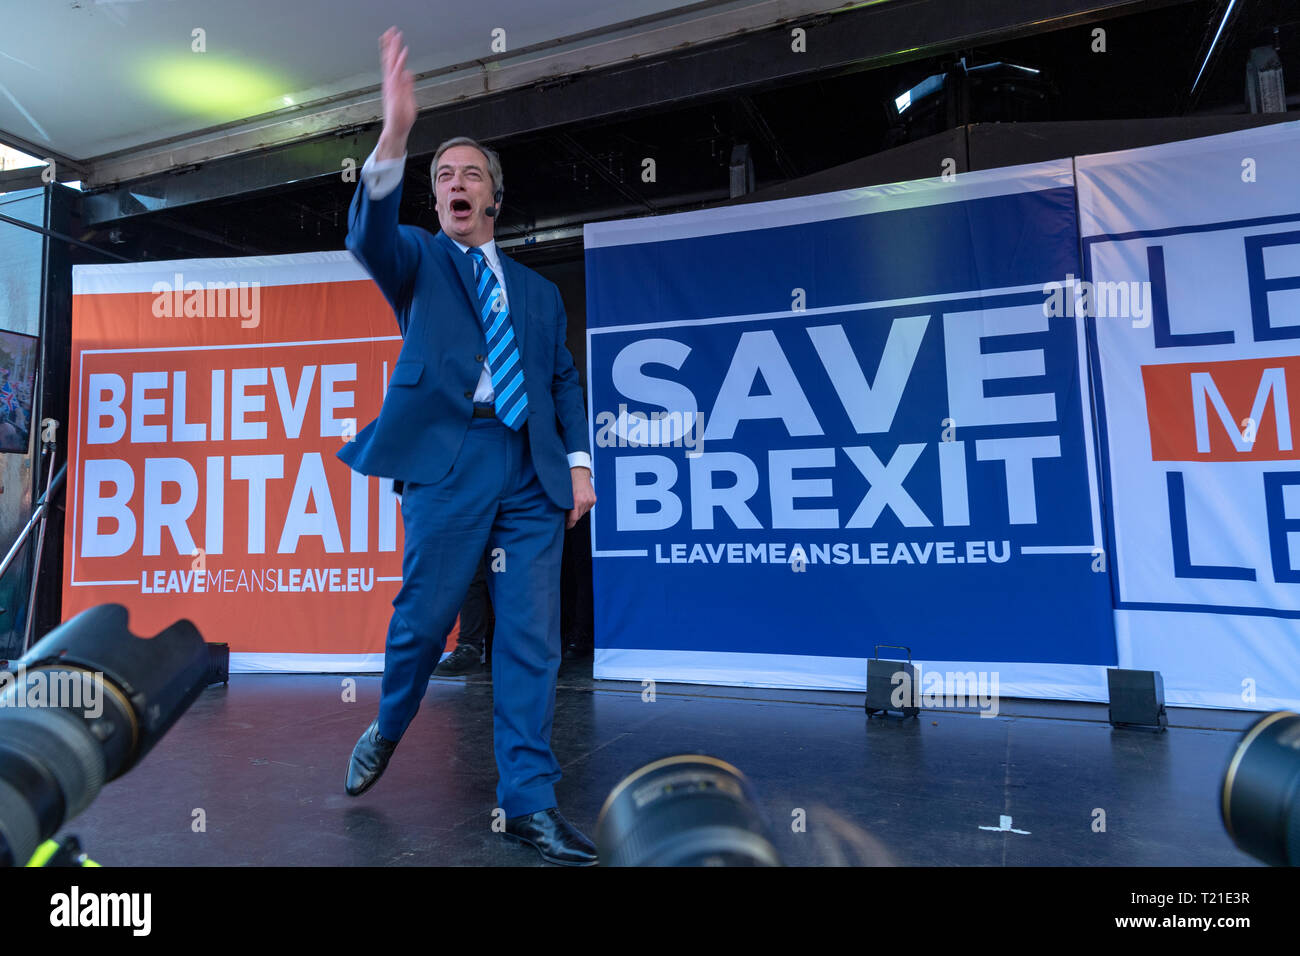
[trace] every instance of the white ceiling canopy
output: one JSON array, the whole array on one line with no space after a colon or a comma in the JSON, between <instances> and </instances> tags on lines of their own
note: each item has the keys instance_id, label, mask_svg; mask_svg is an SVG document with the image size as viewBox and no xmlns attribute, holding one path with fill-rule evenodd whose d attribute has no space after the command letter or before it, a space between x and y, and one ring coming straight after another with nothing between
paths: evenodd
<instances>
[{"instance_id":1,"label":"white ceiling canopy","mask_svg":"<svg viewBox=\"0 0 1300 956\"><path fill-rule=\"evenodd\" d=\"M65 157L93 169L95 183L128 179L174 165L271 146L380 119L378 37L391 24L404 30L421 109L714 39L845 6L824 0L737 0L684 3L679 0L620 0L615 4L592 4L587 0L488 0L459 4L413 0L141 0L44 0L7 6L0 16L0 138L33 152Z\"/></svg>"}]
</instances>

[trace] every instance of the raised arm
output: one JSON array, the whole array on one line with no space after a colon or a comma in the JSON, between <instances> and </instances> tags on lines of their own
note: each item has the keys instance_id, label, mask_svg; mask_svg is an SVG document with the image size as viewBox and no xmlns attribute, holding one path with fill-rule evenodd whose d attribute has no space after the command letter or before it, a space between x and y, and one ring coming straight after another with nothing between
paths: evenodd
<instances>
[{"instance_id":1,"label":"raised arm","mask_svg":"<svg viewBox=\"0 0 1300 956\"><path fill-rule=\"evenodd\" d=\"M406 144L416 113L412 74L404 69L409 51L402 44L402 34L395 28L389 28L380 39L384 123L377 146L363 167L361 180L349 211L349 230L345 244L376 282L394 310L405 333L404 307L408 301L419 262L420 243L415 230L398 224L401 193L401 177L406 155Z\"/></svg>"},{"instance_id":2,"label":"raised arm","mask_svg":"<svg viewBox=\"0 0 1300 956\"><path fill-rule=\"evenodd\" d=\"M409 50L402 44L402 34L394 27L390 27L380 38L384 124L376 150L376 158L380 160L404 158L408 136L416 116L416 106L413 88L413 75L405 69Z\"/></svg>"}]
</instances>

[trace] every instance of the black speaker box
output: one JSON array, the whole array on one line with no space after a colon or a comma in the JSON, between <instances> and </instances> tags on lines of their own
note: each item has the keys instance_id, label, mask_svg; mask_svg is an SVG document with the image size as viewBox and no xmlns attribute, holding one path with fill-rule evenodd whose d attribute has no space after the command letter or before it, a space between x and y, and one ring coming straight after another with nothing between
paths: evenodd
<instances>
[{"instance_id":1,"label":"black speaker box","mask_svg":"<svg viewBox=\"0 0 1300 956\"><path fill-rule=\"evenodd\" d=\"M908 662L875 658L868 659L866 686L867 690L865 709L868 716L878 713L899 712L905 717L917 717L920 707L913 704L921 698L916 669L910 660L910 650ZM895 704L895 694L900 696L902 707ZM906 679L898 678L900 674L906 674Z\"/></svg>"},{"instance_id":2,"label":"black speaker box","mask_svg":"<svg viewBox=\"0 0 1300 956\"><path fill-rule=\"evenodd\" d=\"M206 642L209 653L209 666L207 686L218 683L228 683L229 671L229 657L230 651L229 644Z\"/></svg>"},{"instance_id":3,"label":"black speaker box","mask_svg":"<svg viewBox=\"0 0 1300 956\"><path fill-rule=\"evenodd\" d=\"M1108 668L1107 673L1110 705L1109 710L1109 722L1116 727L1141 727L1159 730L1167 729L1167 719L1162 678L1159 672L1153 671Z\"/></svg>"}]
</instances>

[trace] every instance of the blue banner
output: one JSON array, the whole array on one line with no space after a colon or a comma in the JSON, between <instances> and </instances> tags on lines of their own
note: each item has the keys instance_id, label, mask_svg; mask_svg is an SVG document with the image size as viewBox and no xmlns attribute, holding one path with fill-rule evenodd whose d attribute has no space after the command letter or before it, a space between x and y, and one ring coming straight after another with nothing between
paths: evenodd
<instances>
[{"instance_id":1,"label":"blue banner","mask_svg":"<svg viewBox=\"0 0 1300 956\"><path fill-rule=\"evenodd\" d=\"M998 663L1004 692L1095 697L1102 667L1117 663L1097 488L1082 324L1054 292L1080 272L1073 184L1068 162L587 227L588 380L597 507L592 510L597 676L821 687L861 686L876 644L906 644L917 661Z\"/></svg>"}]
</instances>

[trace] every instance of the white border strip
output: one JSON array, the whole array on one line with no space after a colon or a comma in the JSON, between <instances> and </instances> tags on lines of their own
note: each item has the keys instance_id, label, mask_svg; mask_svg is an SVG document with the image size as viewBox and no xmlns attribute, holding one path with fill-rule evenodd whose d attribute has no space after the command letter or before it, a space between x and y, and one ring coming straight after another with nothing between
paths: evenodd
<instances>
[{"instance_id":1,"label":"white border strip","mask_svg":"<svg viewBox=\"0 0 1300 956\"><path fill-rule=\"evenodd\" d=\"M654 681L668 683L865 692L867 661L862 658L827 657L756 653L596 648L594 678L602 680ZM988 662L912 661L921 668L921 690L928 690L927 673L944 672L965 673L974 672L998 673L998 696L1011 697L1097 701L1109 700L1105 665Z\"/></svg>"},{"instance_id":2,"label":"white border strip","mask_svg":"<svg viewBox=\"0 0 1300 956\"><path fill-rule=\"evenodd\" d=\"M230 656L230 672L237 673L382 673L384 666L384 652L351 654L232 652Z\"/></svg>"},{"instance_id":3,"label":"white border strip","mask_svg":"<svg viewBox=\"0 0 1300 956\"><path fill-rule=\"evenodd\" d=\"M73 295L153 293L155 284L163 282L172 290L178 272L185 282L245 282L264 287L367 280L371 278L349 250L233 258L194 259L132 263L73 265Z\"/></svg>"},{"instance_id":4,"label":"white border strip","mask_svg":"<svg viewBox=\"0 0 1300 956\"><path fill-rule=\"evenodd\" d=\"M935 303L1038 292L1043 292L1044 282L1025 285L985 290L973 290L948 294L937 294L818 307L798 310L787 309L759 313L666 320L661 322L639 323L616 326L608 326L587 330L589 346L592 334L615 333L687 326L695 327L709 325L797 318L916 305L926 307ZM587 368L590 373L590 360Z\"/></svg>"},{"instance_id":5,"label":"white border strip","mask_svg":"<svg viewBox=\"0 0 1300 956\"><path fill-rule=\"evenodd\" d=\"M784 227L914 208L1062 187L1074 187L1072 158L1059 160L997 169L961 173L949 181L940 177L733 206L715 207L682 213L584 225L584 243L586 250L623 245L658 242Z\"/></svg>"},{"instance_id":6,"label":"white border strip","mask_svg":"<svg viewBox=\"0 0 1300 956\"><path fill-rule=\"evenodd\" d=\"M1022 555L1071 554L1090 554L1101 547L1098 545L1078 545L1074 546L1021 546L1019 550Z\"/></svg>"}]
</instances>

